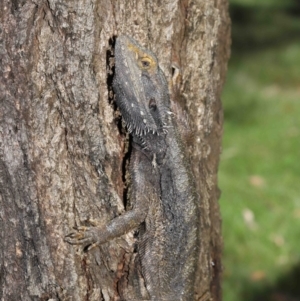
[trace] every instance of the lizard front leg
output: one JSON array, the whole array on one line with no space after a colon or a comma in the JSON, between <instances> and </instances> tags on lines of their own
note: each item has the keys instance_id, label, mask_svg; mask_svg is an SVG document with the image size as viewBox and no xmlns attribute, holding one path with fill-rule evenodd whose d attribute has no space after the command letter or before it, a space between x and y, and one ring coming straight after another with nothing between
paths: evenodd
<instances>
[{"instance_id":1,"label":"lizard front leg","mask_svg":"<svg viewBox=\"0 0 300 301\"><path fill-rule=\"evenodd\" d=\"M132 183L132 198L133 208L125 213L115 218L105 225L92 227L81 226L74 228L74 231L65 236L65 241L73 245L83 245L84 248L88 246L90 250L93 246L102 244L112 239L120 236L136 228L145 220L149 207L149 201L147 195L139 193L138 191L143 191L143 187L147 185L147 180L139 169L143 166L139 164L141 154L134 150L131 159L131 168L130 168Z\"/></svg>"},{"instance_id":2,"label":"lizard front leg","mask_svg":"<svg viewBox=\"0 0 300 301\"><path fill-rule=\"evenodd\" d=\"M82 226L75 228L75 231L71 232L65 237L65 241L73 245L82 245L85 247L90 245L89 250L92 246L99 245L124 234L137 227L145 218L147 211L137 207L129 211L122 215L117 217L111 221L106 225L94 227L90 227Z\"/></svg>"}]
</instances>

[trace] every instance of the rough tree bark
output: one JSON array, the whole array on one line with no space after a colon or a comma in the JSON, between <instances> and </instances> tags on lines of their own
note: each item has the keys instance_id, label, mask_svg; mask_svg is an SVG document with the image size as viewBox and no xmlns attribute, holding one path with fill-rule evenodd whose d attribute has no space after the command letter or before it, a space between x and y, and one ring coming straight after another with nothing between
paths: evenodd
<instances>
[{"instance_id":1,"label":"rough tree bark","mask_svg":"<svg viewBox=\"0 0 300 301\"><path fill-rule=\"evenodd\" d=\"M119 300L120 291L126 284L126 274L135 254L134 243L134 233L130 233L85 253L80 249L64 242L64 236L76 225L83 225L92 219L104 223L125 211L126 203L125 171L128 154L127 138L121 128L119 118L113 101L111 89L114 37L119 34L130 35L157 54L161 66L170 82L171 98L179 100L181 106L187 113L193 132L186 147L189 153L201 200L201 251L199 255L195 300L220 300L221 252L222 246L219 209L218 205L217 170L221 146L222 114L220 95L225 76L230 44L229 32L230 24L227 9L227 0L169 0L165 1L105 0L80 0L74 1L52 0L1 0L0 7L1 24L0 33L0 201L0 300Z\"/></svg>"}]
</instances>

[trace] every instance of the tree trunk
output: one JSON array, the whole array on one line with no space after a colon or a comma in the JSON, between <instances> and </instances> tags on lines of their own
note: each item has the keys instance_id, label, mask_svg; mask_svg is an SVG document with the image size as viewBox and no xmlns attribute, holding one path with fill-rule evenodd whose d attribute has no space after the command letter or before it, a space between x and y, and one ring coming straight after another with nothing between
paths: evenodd
<instances>
[{"instance_id":1,"label":"tree trunk","mask_svg":"<svg viewBox=\"0 0 300 301\"><path fill-rule=\"evenodd\" d=\"M126 169L130 148L114 103L111 86L113 75L113 50L115 35L124 34L131 36L155 53L170 84L171 99L179 101L179 105L186 113L193 133L186 144L201 200L200 206L201 242L194 300L221 300L221 252L222 248L220 215L218 205L217 170L221 146L222 124L222 112L220 95L225 76L230 44L229 32L230 26L226 0L164 1L133 1L81 0L73 1L51 0L1 0L0 7L1 24L0 33L0 101L0 220L1 224L0 299L4 301L13 300L119 300L126 285L126 276L136 254L134 233L129 233L86 252L63 241L64 237L75 226L85 225L92 220L105 223L126 210Z\"/></svg>"}]
</instances>

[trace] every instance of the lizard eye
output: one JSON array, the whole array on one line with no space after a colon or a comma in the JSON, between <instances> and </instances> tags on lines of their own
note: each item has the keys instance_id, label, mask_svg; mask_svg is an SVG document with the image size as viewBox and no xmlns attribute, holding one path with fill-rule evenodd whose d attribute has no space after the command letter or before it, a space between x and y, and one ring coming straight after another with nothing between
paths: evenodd
<instances>
[{"instance_id":1,"label":"lizard eye","mask_svg":"<svg viewBox=\"0 0 300 301\"><path fill-rule=\"evenodd\" d=\"M141 63L143 68L148 69L150 66L151 61L147 58L143 58L142 60L141 58Z\"/></svg>"},{"instance_id":2,"label":"lizard eye","mask_svg":"<svg viewBox=\"0 0 300 301\"><path fill-rule=\"evenodd\" d=\"M149 108L154 111L155 111L157 107L156 102L154 98L151 98L149 102Z\"/></svg>"}]
</instances>

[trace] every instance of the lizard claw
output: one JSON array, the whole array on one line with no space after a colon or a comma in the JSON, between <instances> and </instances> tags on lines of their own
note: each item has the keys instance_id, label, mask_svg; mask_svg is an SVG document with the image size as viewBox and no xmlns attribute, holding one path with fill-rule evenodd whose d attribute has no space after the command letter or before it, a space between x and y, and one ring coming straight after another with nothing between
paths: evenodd
<instances>
[{"instance_id":1,"label":"lizard claw","mask_svg":"<svg viewBox=\"0 0 300 301\"><path fill-rule=\"evenodd\" d=\"M100 245L98 242L96 242L94 243L89 246L88 245L87 251L90 251L91 249Z\"/></svg>"},{"instance_id":2,"label":"lizard claw","mask_svg":"<svg viewBox=\"0 0 300 301\"><path fill-rule=\"evenodd\" d=\"M88 227L83 226L79 226L77 227L73 227L74 230L77 230L66 235L64 240L69 243L73 245L82 245L86 246L90 245L94 243L94 239L90 232Z\"/></svg>"},{"instance_id":3,"label":"lizard claw","mask_svg":"<svg viewBox=\"0 0 300 301\"><path fill-rule=\"evenodd\" d=\"M80 232L85 233L88 229L90 227L82 226L76 226L72 228L78 232ZM72 233L74 233L73 231Z\"/></svg>"}]
</instances>

